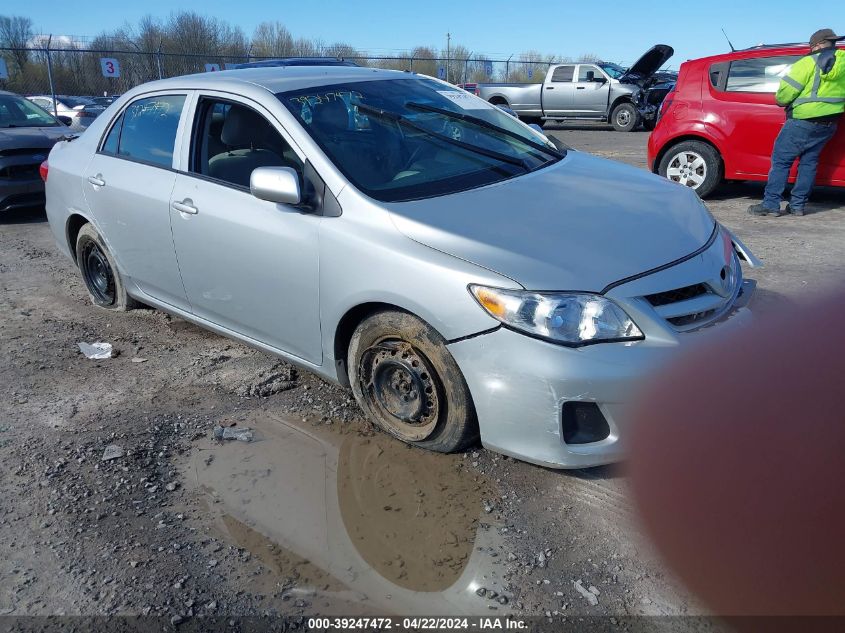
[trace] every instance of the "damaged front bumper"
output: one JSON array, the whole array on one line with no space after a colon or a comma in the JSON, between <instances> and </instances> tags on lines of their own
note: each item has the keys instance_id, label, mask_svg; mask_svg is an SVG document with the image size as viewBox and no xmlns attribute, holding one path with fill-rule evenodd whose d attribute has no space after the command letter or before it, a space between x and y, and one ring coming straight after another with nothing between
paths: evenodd
<instances>
[{"instance_id":1,"label":"damaged front bumper","mask_svg":"<svg viewBox=\"0 0 845 633\"><path fill-rule=\"evenodd\" d=\"M449 349L466 378L478 416L482 445L492 450L551 468L583 468L619 461L624 455L631 406L638 393L664 364L676 357L679 347L705 343L752 322L748 307L757 283L743 278L739 258L754 266L760 264L742 243L723 229L724 239L716 239L711 247L693 260L615 288L606 294L625 308L645 334L645 340L622 343L604 343L574 348L539 340L502 327L494 331L449 344ZM719 277L701 281L702 262L711 262L719 271L727 256L736 268L735 286L722 289L725 309L713 307L720 298L715 292L695 291L695 285L719 287ZM668 288L699 292L668 306L652 298L664 299ZM690 325L690 316L678 322L674 317L686 306L699 321ZM724 243L734 247L725 254Z\"/></svg>"}]
</instances>

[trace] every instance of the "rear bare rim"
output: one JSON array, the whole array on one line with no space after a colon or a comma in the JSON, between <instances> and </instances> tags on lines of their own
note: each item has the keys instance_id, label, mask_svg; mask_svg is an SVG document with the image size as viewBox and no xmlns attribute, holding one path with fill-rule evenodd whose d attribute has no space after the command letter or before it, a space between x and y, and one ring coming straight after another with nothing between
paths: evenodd
<instances>
[{"instance_id":1,"label":"rear bare rim","mask_svg":"<svg viewBox=\"0 0 845 633\"><path fill-rule=\"evenodd\" d=\"M115 262L113 258L101 237L92 224L86 223L80 228L75 246L77 263L86 286L94 304L107 309L118 311L124 311L141 305L129 296L121 279Z\"/></svg>"},{"instance_id":2,"label":"rear bare rim","mask_svg":"<svg viewBox=\"0 0 845 633\"><path fill-rule=\"evenodd\" d=\"M81 250L79 264L83 278L94 301L101 306L112 306L115 302L115 280L114 273L103 251L95 241L86 241Z\"/></svg>"},{"instance_id":3,"label":"rear bare rim","mask_svg":"<svg viewBox=\"0 0 845 633\"><path fill-rule=\"evenodd\" d=\"M662 158L658 167L658 172L663 176L679 184L692 189L700 196L704 197L711 193L722 180L722 163L718 153L711 145L698 141L684 141L668 149Z\"/></svg>"},{"instance_id":4,"label":"rear bare rim","mask_svg":"<svg viewBox=\"0 0 845 633\"><path fill-rule=\"evenodd\" d=\"M372 315L359 324L352 336L348 351L348 362L351 386L358 402L370 419L385 431L406 442L440 452L450 452L461 449L476 439L478 434L474 410L467 385L443 338L427 324L411 314L397 311L384 311Z\"/></svg>"}]
</instances>

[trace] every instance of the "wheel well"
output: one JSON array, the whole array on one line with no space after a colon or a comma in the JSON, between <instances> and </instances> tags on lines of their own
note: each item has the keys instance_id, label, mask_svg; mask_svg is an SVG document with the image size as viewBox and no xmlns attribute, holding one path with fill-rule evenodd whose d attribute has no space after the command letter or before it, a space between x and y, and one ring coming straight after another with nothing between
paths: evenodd
<instances>
[{"instance_id":1,"label":"wheel well","mask_svg":"<svg viewBox=\"0 0 845 633\"><path fill-rule=\"evenodd\" d=\"M659 166L663 158L673 147L683 142L691 141L704 143L712 147L719 157L724 172L724 159L720 150L713 142L703 137L695 135L685 135L674 138L663 146L655 158L652 168L653 173L659 173Z\"/></svg>"},{"instance_id":2,"label":"wheel well","mask_svg":"<svg viewBox=\"0 0 845 633\"><path fill-rule=\"evenodd\" d=\"M489 99L489 103L493 104L494 105L501 105L508 106L508 101L503 97L498 96L494 96Z\"/></svg>"},{"instance_id":3,"label":"wheel well","mask_svg":"<svg viewBox=\"0 0 845 633\"><path fill-rule=\"evenodd\" d=\"M617 98L611 105L607 113L608 117L612 114L616 107L623 103L629 103L636 106L636 105L629 95L624 95Z\"/></svg>"},{"instance_id":4,"label":"wheel well","mask_svg":"<svg viewBox=\"0 0 845 633\"><path fill-rule=\"evenodd\" d=\"M334 343L334 357L339 381L345 386L349 387L348 374L348 369L346 365L347 354L353 333L359 324L368 317L378 312L389 310L408 312L402 308L392 304L377 302L371 302L358 305L347 311L339 322L335 332Z\"/></svg>"},{"instance_id":5,"label":"wheel well","mask_svg":"<svg viewBox=\"0 0 845 633\"><path fill-rule=\"evenodd\" d=\"M67 235L69 248L74 261L76 263L76 243L79 232L82 226L89 222L87 219L80 215L76 214L70 216L67 222L67 227L66 231Z\"/></svg>"}]
</instances>

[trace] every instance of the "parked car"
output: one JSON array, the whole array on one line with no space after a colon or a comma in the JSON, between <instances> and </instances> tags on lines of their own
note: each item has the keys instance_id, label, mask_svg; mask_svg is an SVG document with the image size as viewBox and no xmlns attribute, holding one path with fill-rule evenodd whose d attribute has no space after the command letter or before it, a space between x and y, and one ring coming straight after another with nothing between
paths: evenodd
<instances>
[{"instance_id":1,"label":"parked car","mask_svg":"<svg viewBox=\"0 0 845 633\"><path fill-rule=\"evenodd\" d=\"M293 57L289 58L285 58L262 60L237 64L227 64L226 69L233 69L258 68L273 67L310 66L344 66L355 67L359 65L354 62L340 58L322 57Z\"/></svg>"},{"instance_id":2,"label":"parked car","mask_svg":"<svg viewBox=\"0 0 845 633\"><path fill-rule=\"evenodd\" d=\"M53 145L69 133L68 128L55 118L17 94L0 90L0 214L15 208L44 206L44 184L39 174L39 167L46 158Z\"/></svg>"},{"instance_id":3,"label":"parked car","mask_svg":"<svg viewBox=\"0 0 845 633\"><path fill-rule=\"evenodd\" d=\"M669 46L660 44L651 48L628 70L609 62L555 64L550 66L543 83L478 83L474 93L491 103L509 106L528 122L541 124L547 120L585 119L610 122L617 131L633 131L645 120L647 127L655 120L659 103L655 101L667 93L669 89L657 89L648 97L648 92L655 84L653 77L675 51Z\"/></svg>"},{"instance_id":4,"label":"parked car","mask_svg":"<svg viewBox=\"0 0 845 633\"><path fill-rule=\"evenodd\" d=\"M112 104L120 95L112 95L110 96L99 96L87 97L96 105L102 106L105 108Z\"/></svg>"},{"instance_id":5,"label":"parked car","mask_svg":"<svg viewBox=\"0 0 845 633\"><path fill-rule=\"evenodd\" d=\"M94 119L105 110L105 106L95 103L91 98L57 95L54 108L53 98L49 95L37 95L26 97L31 101L53 115L59 117L66 117L70 119L70 126L74 128L87 128Z\"/></svg>"},{"instance_id":6,"label":"parked car","mask_svg":"<svg viewBox=\"0 0 845 633\"><path fill-rule=\"evenodd\" d=\"M659 122L648 142L648 161L652 171L690 188L703 197L709 195L725 180L765 181L768 177L772 148L785 119L785 110L776 104L775 97L781 78L787 75L793 63L810 51L806 44L785 44L760 46L685 62L682 66L675 89L664 100ZM845 126L840 126L836 135L827 145L821 156L816 182L820 185L845 186ZM794 169L789 179L794 180L796 173Z\"/></svg>"},{"instance_id":7,"label":"parked car","mask_svg":"<svg viewBox=\"0 0 845 633\"><path fill-rule=\"evenodd\" d=\"M623 450L628 403L640 380L681 347L746 320L754 282L744 279L740 260L757 263L747 249L713 217L694 193L644 171L579 152L560 153L542 135L488 103L445 82L407 72L345 67L326 68L248 69L179 77L142 85L123 96L78 139L56 145L45 168L48 219L59 248L77 263L95 305L119 311L143 302L269 352L352 389L364 412L379 426L403 441L441 452L459 450L479 438L486 447L534 462L571 469L619 460Z\"/></svg>"}]
</instances>

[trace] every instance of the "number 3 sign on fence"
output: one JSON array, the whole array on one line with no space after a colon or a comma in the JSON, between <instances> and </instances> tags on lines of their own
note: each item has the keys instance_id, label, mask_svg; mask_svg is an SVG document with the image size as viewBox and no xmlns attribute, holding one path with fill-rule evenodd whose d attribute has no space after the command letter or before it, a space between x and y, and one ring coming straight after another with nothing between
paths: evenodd
<instances>
[{"instance_id":1,"label":"number 3 sign on fence","mask_svg":"<svg viewBox=\"0 0 845 633\"><path fill-rule=\"evenodd\" d=\"M120 66L118 60L113 58L101 58L100 61L102 73L104 77L120 77Z\"/></svg>"}]
</instances>

